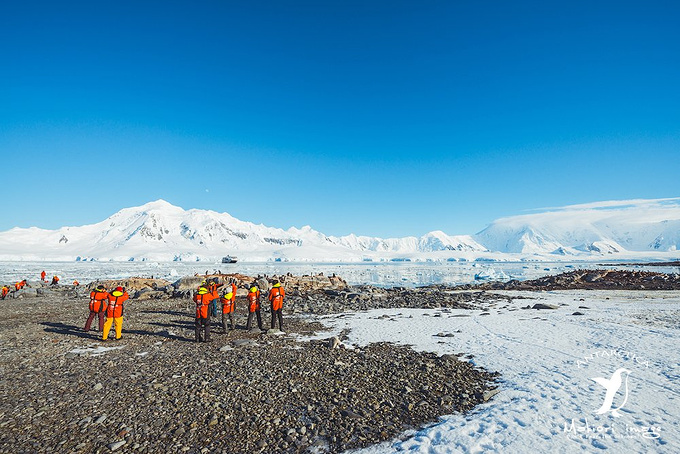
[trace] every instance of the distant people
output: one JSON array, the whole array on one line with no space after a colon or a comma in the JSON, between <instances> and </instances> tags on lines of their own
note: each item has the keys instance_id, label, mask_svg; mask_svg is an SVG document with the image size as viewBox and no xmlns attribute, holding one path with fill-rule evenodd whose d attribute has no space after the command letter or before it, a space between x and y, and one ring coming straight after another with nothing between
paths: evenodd
<instances>
[{"instance_id":1,"label":"distant people","mask_svg":"<svg viewBox=\"0 0 680 454\"><path fill-rule=\"evenodd\" d=\"M283 332L282 319L282 311L283 301L285 296L285 292L279 281L274 281L274 284L272 288L269 293L268 298L271 304L272 315L271 324L271 329L275 329L276 321L278 318L279 328Z\"/></svg>"},{"instance_id":2,"label":"distant people","mask_svg":"<svg viewBox=\"0 0 680 454\"><path fill-rule=\"evenodd\" d=\"M73 282L73 286L76 287L78 287L80 285L78 280L74 280Z\"/></svg>"},{"instance_id":3,"label":"distant people","mask_svg":"<svg viewBox=\"0 0 680 454\"><path fill-rule=\"evenodd\" d=\"M84 331L89 332L91 328L91 324L95 316L98 316L98 331L103 332L105 320L105 316L109 295L104 286L99 284L94 290L90 292L90 297L89 308L90 312L83 329Z\"/></svg>"},{"instance_id":4,"label":"distant people","mask_svg":"<svg viewBox=\"0 0 680 454\"><path fill-rule=\"evenodd\" d=\"M4 300L8 294L10 290L9 286L4 284L1 290L1 299Z\"/></svg>"},{"instance_id":5,"label":"distant people","mask_svg":"<svg viewBox=\"0 0 680 454\"><path fill-rule=\"evenodd\" d=\"M250 288L247 296L249 313L246 326L246 330L251 330L252 321L255 314L257 321L258 327L261 331L263 329L261 316L260 309L260 301L261 295L259 289L255 283L253 283Z\"/></svg>"},{"instance_id":6,"label":"distant people","mask_svg":"<svg viewBox=\"0 0 680 454\"><path fill-rule=\"evenodd\" d=\"M22 289L26 286L27 286L27 282L25 279L15 283L15 292L16 292Z\"/></svg>"},{"instance_id":7,"label":"distant people","mask_svg":"<svg viewBox=\"0 0 680 454\"><path fill-rule=\"evenodd\" d=\"M226 333L228 332L227 323L227 318L229 319L231 328L232 330L235 329L234 319L233 316L235 308L235 304L232 292L229 291L221 297L222 307L222 320L223 332Z\"/></svg>"},{"instance_id":8,"label":"distant people","mask_svg":"<svg viewBox=\"0 0 680 454\"><path fill-rule=\"evenodd\" d=\"M108 305L106 315L107 319L104 325L102 340L106 342L112 324L115 324L115 339L118 340L121 338L122 334L123 316L124 304L129 298L129 296L125 289L121 287L117 287L109 294L108 301Z\"/></svg>"},{"instance_id":9,"label":"distant people","mask_svg":"<svg viewBox=\"0 0 680 454\"><path fill-rule=\"evenodd\" d=\"M45 282L46 274L47 273L43 270L40 275L41 277L41 281L44 282Z\"/></svg>"},{"instance_id":10,"label":"distant people","mask_svg":"<svg viewBox=\"0 0 680 454\"><path fill-rule=\"evenodd\" d=\"M53 276L52 280L50 285L53 286L58 285L59 281L60 280L58 276L54 275L56 276Z\"/></svg>"},{"instance_id":11,"label":"distant people","mask_svg":"<svg viewBox=\"0 0 680 454\"><path fill-rule=\"evenodd\" d=\"M196 304L195 335L195 342L210 342L210 316L208 308L212 301L218 297L217 292L210 292L207 286L200 286L193 299ZM201 331L203 331L203 336L201 336Z\"/></svg>"}]
</instances>

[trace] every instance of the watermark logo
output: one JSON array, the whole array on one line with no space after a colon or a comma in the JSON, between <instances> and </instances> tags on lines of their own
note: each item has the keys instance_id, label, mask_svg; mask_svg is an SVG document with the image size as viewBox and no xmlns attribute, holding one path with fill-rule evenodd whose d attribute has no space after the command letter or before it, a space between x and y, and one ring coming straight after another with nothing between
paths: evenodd
<instances>
[{"instance_id":1,"label":"watermark logo","mask_svg":"<svg viewBox=\"0 0 680 454\"><path fill-rule=\"evenodd\" d=\"M644 423L635 417L633 412L627 410L621 411L629 403L629 399L636 396L635 389L629 389L629 376L634 376L631 380L632 388L639 382L639 376L644 375L644 371L650 369L650 362L633 352L620 349L605 349L592 352L575 362L576 369L588 369L593 368L600 373L605 372L604 376L594 377L590 375L587 395L594 400L590 411L592 415L590 420L584 413L577 417L572 417L565 420L562 430L566 435L595 440L634 438L640 438L654 440L661 437L661 426L654 424ZM605 375L615 369L609 378ZM629 417L622 417L629 413Z\"/></svg>"},{"instance_id":2,"label":"watermark logo","mask_svg":"<svg viewBox=\"0 0 680 454\"><path fill-rule=\"evenodd\" d=\"M595 413L601 415L610 412L615 417L620 417L621 415L618 411L625 405L628 400L629 389L628 388L628 377L631 373L628 369L622 368L618 368L609 379L602 377L591 378L596 382L601 385L607 390L602 405ZM617 407L612 409L616 396L623 394L621 402ZM625 376L625 391L622 393L618 393L624 381L623 376Z\"/></svg>"}]
</instances>

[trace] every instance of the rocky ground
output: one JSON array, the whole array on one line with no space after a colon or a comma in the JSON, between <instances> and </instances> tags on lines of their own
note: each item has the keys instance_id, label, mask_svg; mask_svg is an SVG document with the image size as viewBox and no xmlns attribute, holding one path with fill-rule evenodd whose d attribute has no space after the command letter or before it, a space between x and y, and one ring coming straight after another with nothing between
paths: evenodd
<instances>
[{"instance_id":1,"label":"rocky ground","mask_svg":"<svg viewBox=\"0 0 680 454\"><path fill-rule=\"evenodd\" d=\"M435 422L440 415L465 412L492 396L497 374L479 369L453 356L439 356L389 344L375 344L362 349L338 348L339 339L304 342L297 337L320 332L321 326L314 322L314 315L382 307L452 307L477 308L499 298L481 291L446 293L437 288L407 289L348 288L341 280L324 279L288 279L288 295L284 312L284 333L245 330L246 312L242 289L237 300L237 329L225 334L216 332L209 343L193 343L193 305L184 292L201 278L192 277L175 285L144 280L125 282L133 297L126 307L122 341L100 342L98 333L81 331L87 316L88 288L44 287L36 283L0 303L0 453L69 452L265 452L337 452L390 440L407 430ZM270 320L268 311L264 311L265 329Z\"/></svg>"},{"instance_id":2,"label":"rocky ground","mask_svg":"<svg viewBox=\"0 0 680 454\"><path fill-rule=\"evenodd\" d=\"M468 285L455 287L459 289L495 290L569 290L573 289L622 290L680 290L680 274L670 274L642 271L612 270L577 270L557 275L546 276L533 280L522 281L514 280L506 282L491 282L472 286Z\"/></svg>"}]
</instances>

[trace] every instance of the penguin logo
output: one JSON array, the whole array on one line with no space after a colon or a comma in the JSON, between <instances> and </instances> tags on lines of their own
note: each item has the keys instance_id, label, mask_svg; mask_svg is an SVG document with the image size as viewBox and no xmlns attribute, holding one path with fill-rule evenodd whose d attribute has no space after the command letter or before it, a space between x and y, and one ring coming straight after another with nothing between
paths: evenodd
<instances>
[{"instance_id":1,"label":"penguin logo","mask_svg":"<svg viewBox=\"0 0 680 454\"><path fill-rule=\"evenodd\" d=\"M625 405L628 399L628 378L630 371L624 368L618 368L613 374L609 380L602 377L591 378L606 389L605 399L602 405L595 413L598 414L604 414L610 411L614 417L620 417L621 415L618 411ZM621 387L622 383L622 374L626 373L625 380L625 394L622 403L617 407L612 409L614 398Z\"/></svg>"}]
</instances>

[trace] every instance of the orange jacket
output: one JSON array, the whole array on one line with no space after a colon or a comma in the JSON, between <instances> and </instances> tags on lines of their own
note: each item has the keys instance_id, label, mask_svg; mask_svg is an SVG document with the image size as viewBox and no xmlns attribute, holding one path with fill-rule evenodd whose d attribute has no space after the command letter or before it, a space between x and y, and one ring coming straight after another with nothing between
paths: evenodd
<instances>
[{"instance_id":1,"label":"orange jacket","mask_svg":"<svg viewBox=\"0 0 680 454\"><path fill-rule=\"evenodd\" d=\"M2 289L2 297L5 297L9 292L9 287L5 286L3 286Z\"/></svg>"},{"instance_id":2,"label":"orange jacket","mask_svg":"<svg viewBox=\"0 0 680 454\"><path fill-rule=\"evenodd\" d=\"M235 308L235 304L232 293L226 293L225 295L221 297L221 301L223 306L223 313L225 314L229 314L234 312Z\"/></svg>"},{"instance_id":3,"label":"orange jacket","mask_svg":"<svg viewBox=\"0 0 680 454\"><path fill-rule=\"evenodd\" d=\"M204 294L200 288L199 291L194 295L193 299L196 304L196 318L208 318L208 306L215 298L219 298L216 292L210 292L206 290Z\"/></svg>"},{"instance_id":4,"label":"orange jacket","mask_svg":"<svg viewBox=\"0 0 680 454\"><path fill-rule=\"evenodd\" d=\"M109 294L108 301L107 314L107 318L118 318L123 316L124 302L129 299L129 295L126 291L122 292L114 290Z\"/></svg>"},{"instance_id":5,"label":"orange jacket","mask_svg":"<svg viewBox=\"0 0 680 454\"><path fill-rule=\"evenodd\" d=\"M247 296L249 304L249 312L255 312L260 310L260 297L261 295L259 289L256 287L251 287ZM255 289L255 291L251 290Z\"/></svg>"},{"instance_id":6,"label":"orange jacket","mask_svg":"<svg viewBox=\"0 0 680 454\"><path fill-rule=\"evenodd\" d=\"M231 301L234 302L235 302L237 291L237 287L235 283L233 283L231 284L232 292L231 290L232 296Z\"/></svg>"},{"instance_id":7,"label":"orange jacket","mask_svg":"<svg viewBox=\"0 0 680 454\"><path fill-rule=\"evenodd\" d=\"M42 271L40 275L41 276L41 280L44 281L46 276L46 272L44 271Z\"/></svg>"},{"instance_id":8,"label":"orange jacket","mask_svg":"<svg viewBox=\"0 0 680 454\"><path fill-rule=\"evenodd\" d=\"M101 291L93 290L90 294L90 300L89 307L90 311L95 312L102 312L106 311L108 305L107 303L110 297L109 293L105 291Z\"/></svg>"},{"instance_id":9,"label":"orange jacket","mask_svg":"<svg viewBox=\"0 0 680 454\"><path fill-rule=\"evenodd\" d=\"M272 310L276 311L282 308L283 300L285 296L285 292L283 287L279 284L275 284L275 286L271 289L269 293L268 298L272 305Z\"/></svg>"}]
</instances>

